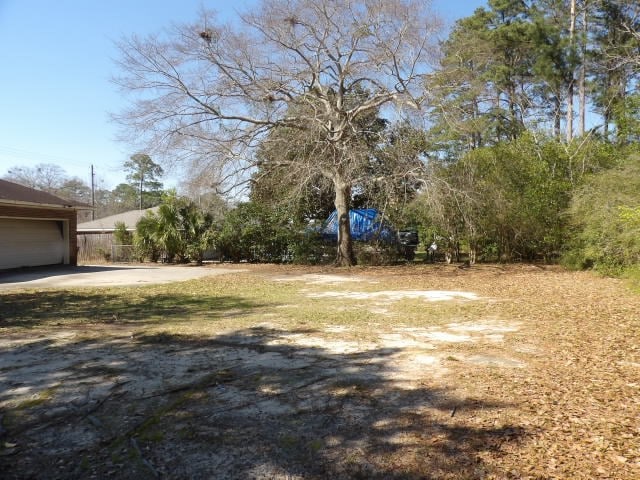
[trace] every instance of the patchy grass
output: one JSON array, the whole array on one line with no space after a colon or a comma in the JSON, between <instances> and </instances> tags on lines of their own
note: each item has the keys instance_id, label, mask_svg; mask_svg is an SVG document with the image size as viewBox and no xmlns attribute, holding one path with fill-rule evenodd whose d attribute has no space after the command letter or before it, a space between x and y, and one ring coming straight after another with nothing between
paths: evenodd
<instances>
[{"instance_id":1,"label":"patchy grass","mask_svg":"<svg viewBox=\"0 0 640 480\"><path fill-rule=\"evenodd\" d=\"M7 334L25 329L45 329L51 327L66 327L105 324L147 329L157 327L173 330L190 331L195 334L237 326L238 321L251 321L252 314L258 311L263 314L265 310L276 306L290 295L286 287L275 290L266 282L240 276L232 281L225 279L213 281L199 280L147 287L93 288L66 290L21 291L2 294L2 315L0 325Z\"/></svg>"},{"instance_id":2,"label":"patchy grass","mask_svg":"<svg viewBox=\"0 0 640 480\"><path fill-rule=\"evenodd\" d=\"M36 407L40 406L52 400L55 394L56 388L48 388L40 391L29 399L24 400L20 402L14 406L14 410L27 410Z\"/></svg>"}]
</instances>

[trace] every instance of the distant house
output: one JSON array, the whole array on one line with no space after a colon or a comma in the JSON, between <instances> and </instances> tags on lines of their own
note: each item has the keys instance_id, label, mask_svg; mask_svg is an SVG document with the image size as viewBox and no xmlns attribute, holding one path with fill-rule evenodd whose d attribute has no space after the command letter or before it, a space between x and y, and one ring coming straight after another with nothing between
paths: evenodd
<instances>
[{"instance_id":1,"label":"distant house","mask_svg":"<svg viewBox=\"0 0 640 480\"><path fill-rule=\"evenodd\" d=\"M113 234L116 229L116 224L121 222L125 224L127 230L131 232L135 231L137 222L149 211L156 213L159 207L154 207L143 210L133 210L91 221L79 223L77 227L77 242L79 250L78 254L80 261L84 262L91 261L98 261L106 259L111 256L114 239Z\"/></svg>"},{"instance_id":2,"label":"distant house","mask_svg":"<svg viewBox=\"0 0 640 480\"><path fill-rule=\"evenodd\" d=\"M89 205L60 198L52 194L0 179L0 270L25 267L59 264L77 265L77 247L76 240L77 214L79 210L92 209Z\"/></svg>"}]
</instances>

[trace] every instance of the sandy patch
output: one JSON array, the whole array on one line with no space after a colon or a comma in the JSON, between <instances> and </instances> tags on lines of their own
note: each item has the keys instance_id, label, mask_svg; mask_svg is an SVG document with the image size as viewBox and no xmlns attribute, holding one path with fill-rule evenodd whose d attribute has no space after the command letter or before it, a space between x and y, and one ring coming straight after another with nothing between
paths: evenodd
<instances>
[{"instance_id":1,"label":"sandy patch","mask_svg":"<svg viewBox=\"0 0 640 480\"><path fill-rule=\"evenodd\" d=\"M392 301L399 301L405 299L421 299L427 301L441 301L464 300L477 300L480 298L477 294L470 292L446 291L431 290L425 291L401 290L399 291L386 291L368 292L346 291L332 291L316 293L307 293L308 298L329 298L359 300L364 300L378 298L383 298Z\"/></svg>"},{"instance_id":2,"label":"sandy patch","mask_svg":"<svg viewBox=\"0 0 640 480\"><path fill-rule=\"evenodd\" d=\"M379 344L384 348L420 348L429 350L437 348L435 346L424 341L425 340L411 335L411 336L401 333L381 333L378 337Z\"/></svg>"},{"instance_id":3,"label":"sandy patch","mask_svg":"<svg viewBox=\"0 0 640 480\"><path fill-rule=\"evenodd\" d=\"M288 336L281 338L277 338L269 341L269 345L292 345L304 352L309 352L313 354L314 350L326 352L333 355L347 354L371 350L376 348L376 343L368 342L363 342L335 339L328 339L320 336L304 335L298 335L295 337Z\"/></svg>"},{"instance_id":4,"label":"sandy patch","mask_svg":"<svg viewBox=\"0 0 640 480\"><path fill-rule=\"evenodd\" d=\"M476 355L465 358L464 360L471 363L478 365L485 366L497 367L516 368L522 368L526 366L525 363L515 359L491 355Z\"/></svg>"},{"instance_id":5,"label":"sandy patch","mask_svg":"<svg viewBox=\"0 0 640 480\"><path fill-rule=\"evenodd\" d=\"M426 346L422 348L433 348L433 343L472 343L481 342L498 343L504 341L504 334L519 331L519 323L517 323L494 320L494 321L479 323L474 322L456 323L449 324L444 327L431 327L427 328L413 327L394 327L393 330L397 333L384 336L382 337L393 341L399 346L413 346L418 342Z\"/></svg>"}]
</instances>

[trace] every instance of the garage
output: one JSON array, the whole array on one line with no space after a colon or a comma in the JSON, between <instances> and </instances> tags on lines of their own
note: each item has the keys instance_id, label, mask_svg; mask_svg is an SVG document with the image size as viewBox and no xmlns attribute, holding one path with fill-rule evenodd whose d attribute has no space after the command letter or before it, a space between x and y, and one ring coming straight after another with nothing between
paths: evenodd
<instances>
[{"instance_id":1,"label":"garage","mask_svg":"<svg viewBox=\"0 0 640 480\"><path fill-rule=\"evenodd\" d=\"M90 206L60 198L52 194L0 179L0 270L37 266L62 264L77 265L77 250L76 231L78 210L90 208Z\"/></svg>"},{"instance_id":2,"label":"garage","mask_svg":"<svg viewBox=\"0 0 640 480\"><path fill-rule=\"evenodd\" d=\"M29 266L60 264L68 263L69 252L67 246L68 242L65 238L65 229L68 233L68 227L64 221L15 219L0 218L0 232L4 232L0 239L0 269L4 269Z\"/></svg>"}]
</instances>

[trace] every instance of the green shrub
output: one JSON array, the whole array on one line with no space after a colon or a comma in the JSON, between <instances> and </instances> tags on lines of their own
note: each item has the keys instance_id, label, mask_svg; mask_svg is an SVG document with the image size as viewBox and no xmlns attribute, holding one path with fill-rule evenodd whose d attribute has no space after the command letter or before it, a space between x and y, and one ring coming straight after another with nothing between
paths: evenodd
<instances>
[{"instance_id":1,"label":"green shrub","mask_svg":"<svg viewBox=\"0 0 640 480\"><path fill-rule=\"evenodd\" d=\"M564 214L571 200L573 192L589 176L614 164L615 150L612 146L596 141L575 142L567 145L553 139L538 138L528 133L515 140L473 150L455 162L435 165L430 183L417 204L423 212L423 231L434 234L456 245L462 245L475 251L478 259L490 261L546 260L551 261L558 259L567 240L568 231ZM431 234L422 237L430 240Z\"/></svg>"},{"instance_id":2,"label":"green shrub","mask_svg":"<svg viewBox=\"0 0 640 480\"><path fill-rule=\"evenodd\" d=\"M155 262L161 259L168 262L176 261L182 263L193 261L202 264L205 252L213 248L215 241L212 216L204 212L188 199L177 197L176 192L169 191L163 198L163 202L159 207L157 213L149 212L137 223L133 243L135 247L135 255L141 261L148 259Z\"/></svg>"},{"instance_id":3,"label":"green shrub","mask_svg":"<svg viewBox=\"0 0 640 480\"><path fill-rule=\"evenodd\" d=\"M292 255L292 262L298 264L310 264L312 265L329 263L335 259L335 245L330 245L323 241L319 234L312 232L303 232L296 237L291 239L292 241L289 246L289 250Z\"/></svg>"},{"instance_id":4,"label":"green shrub","mask_svg":"<svg viewBox=\"0 0 640 480\"><path fill-rule=\"evenodd\" d=\"M280 263L291 259L290 245L295 244L299 235L298 228L291 224L286 217L279 212L253 202L246 202L239 205L227 213L221 225L217 238L217 247L223 259L234 261L265 262Z\"/></svg>"},{"instance_id":5,"label":"green shrub","mask_svg":"<svg viewBox=\"0 0 640 480\"><path fill-rule=\"evenodd\" d=\"M640 265L640 156L631 156L618 166L592 176L575 194L568 210L572 236L562 260L565 265L575 268L592 268L604 274L617 276Z\"/></svg>"},{"instance_id":6,"label":"green shrub","mask_svg":"<svg viewBox=\"0 0 640 480\"><path fill-rule=\"evenodd\" d=\"M133 241L133 236L132 232L128 231L125 222L115 222L115 229L113 234L114 238L116 244L121 245L131 245Z\"/></svg>"}]
</instances>

